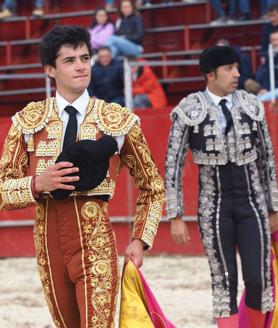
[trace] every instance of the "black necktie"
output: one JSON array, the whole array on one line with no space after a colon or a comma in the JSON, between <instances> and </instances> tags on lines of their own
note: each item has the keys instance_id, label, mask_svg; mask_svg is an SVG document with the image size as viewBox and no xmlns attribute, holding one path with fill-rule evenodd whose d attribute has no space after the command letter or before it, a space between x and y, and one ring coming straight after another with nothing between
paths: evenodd
<instances>
[{"instance_id":1,"label":"black necktie","mask_svg":"<svg viewBox=\"0 0 278 328\"><path fill-rule=\"evenodd\" d=\"M77 130L77 120L76 115L77 111L74 107L70 106L65 107L65 111L69 114L69 118L66 129L64 138L63 149L64 149L71 144L75 142L76 142Z\"/></svg>"},{"instance_id":2,"label":"black necktie","mask_svg":"<svg viewBox=\"0 0 278 328\"><path fill-rule=\"evenodd\" d=\"M226 104L227 100L226 99L222 99L219 103L219 104L221 107L223 112L226 119L226 122L225 135L227 135L231 127L233 122L231 113L229 109L227 108Z\"/></svg>"}]
</instances>

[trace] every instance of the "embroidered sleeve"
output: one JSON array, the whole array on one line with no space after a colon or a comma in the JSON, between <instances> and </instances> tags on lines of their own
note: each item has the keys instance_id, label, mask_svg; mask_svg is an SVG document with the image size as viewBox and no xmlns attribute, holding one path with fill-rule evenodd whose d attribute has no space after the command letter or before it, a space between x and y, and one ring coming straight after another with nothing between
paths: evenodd
<instances>
[{"instance_id":1,"label":"embroidered sleeve","mask_svg":"<svg viewBox=\"0 0 278 328\"><path fill-rule=\"evenodd\" d=\"M276 169L275 162L274 153L270 136L267 124L265 117L261 122L258 122L259 126L259 132L260 138L259 151L257 163L259 168L261 179L265 192L267 196L268 210L271 211L278 211L278 193L276 175Z\"/></svg>"},{"instance_id":2,"label":"embroidered sleeve","mask_svg":"<svg viewBox=\"0 0 278 328\"><path fill-rule=\"evenodd\" d=\"M137 238L146 243L148 247L151 247L155 236L162 213L164 198L164 190L163 181L153 160L149 148L138 124L134 124L129 133L126 135L124 144L122 148L120 156L125 166L127 166L139 190L139 194L137 202L134 227L133 232L133 238Z\"/></svg>"},{"instance_id":3,"label":"embroidered sleeve","mask_svg":"<svg viewBox=\"0 0 278 328\"><path fill-rule=\"evenodd\" d=\"M173 115L173 122L171 127L166 156L165 169L165 176L166 198L166 209L168 218L174 218L178 216L182 216L184 212L183 205L183 191L182 176L185 159L189 146L189 126L182 124L181 123L177 115Z\"/></svg>"},{"instance_id":4,"label":"embroidered sleeve","mask_svg":"<svg viewBox=\"0 0 278 328\"><path fill-rule=\"evenodd\" d=\"M27 207L36 204L36 202L32 194L31 186L32 176L26 176L28 165L28 154L27 152L23 134L13 125L12 125L6 138L0 163L0 209L13 209Z\"/></svg>"}]
</instances>

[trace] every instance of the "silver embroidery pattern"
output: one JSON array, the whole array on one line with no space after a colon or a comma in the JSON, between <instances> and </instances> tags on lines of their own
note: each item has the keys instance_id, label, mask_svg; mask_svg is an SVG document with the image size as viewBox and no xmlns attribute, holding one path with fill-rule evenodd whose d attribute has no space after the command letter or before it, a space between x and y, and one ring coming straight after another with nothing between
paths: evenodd
<instances>
[{"instance_id":1,"label":"silver embroidery pattern","mask_svg":"<svg viewBox=\"0 0 278 328\"><path fill-rule=\"evenodd\" d=\"M223 269L222 264L220 264L216 256L217 251L215 250L214 245L215 235L212 224L213 217L216 212L215 199L217 195L215 184L215 168L211 166L200 166L200 184L199 207L199 221L202 234L202 238L208 259L212 277L213 310L214 317L226 317L230 316L230 296L229 289L224 287L223 280Z\"/></svg>"},{"instance_id":2,"label":"silver embroidery pattern","mask_svg":"<svg viewBox=\"0 0 278 328\"><path fill-rule=\"evenodd\" d=\"M178 119L174 119L169 139L166 158L165 167L165 176L166 196L166 201L167 217L170 218L177 217L182 215L184 211L183 206L183 192L182 175L185 159L186 154L189 146L188 143L189 127L183 128L179 122Z\"/></svg>"},{"instance_id":3,"label":"silver embroidery pattern","mask_svg":"<svg viewBox=\"0 0 278 328\"><path fill-rule=\"evenodd\" d=\"M260 181L258 169L255 162L251 162L249 166L250 177L250 181L257 205L257 209L259 212L262 218L264 233L266 237L266 246L267 254L264 253L263 245L263 241L261 241L262 246L262 260L263 262L261 275L263 280L262 303L262 312L264 313L272 310L274 305L273 305L272 282L271 284L270 259L271 239L269 226L267 206L264 193ZM261 240L263 237L261 235ZM260 220L260 218L257 219Z\"/></svg>"},{"instance_id":4,"label":"silver embroidery pattern","mask_svg":"<svg viewBox=\"0 0 278 328\"><path fill-rule=\"evenodd\" d=\"M267 196L267 203L269 211L278 211L278 193L276 179L276 170L274 157L274 153L270 136L266 120L265 119L260 123L258 132L259 134L259 143L257 151L260 155L258 163L260 174L261 181L264 182L264 190Z\"/></svg>"}]
</instances>

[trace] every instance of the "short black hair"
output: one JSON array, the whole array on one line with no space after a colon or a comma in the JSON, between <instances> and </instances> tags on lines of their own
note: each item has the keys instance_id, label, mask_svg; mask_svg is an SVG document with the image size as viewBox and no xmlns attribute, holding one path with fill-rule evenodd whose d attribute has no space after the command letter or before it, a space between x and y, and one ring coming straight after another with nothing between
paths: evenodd
<instances>
[{"instance_id":1,"label":"short black hair","mask_svg":"<svg viewBox=\"0 0 278 328\"><path fill-rule=\"evenodd\" d=\"M275 26L271 27L270 31L270 35L278 32L278 26Z\"/></svg>"},{"instance_id":2,"label":"short black hair","mask_svg":"<svg viewBox=\"0 0 278 328\"><path fill-rule=\"evenodd\" d=\"M203 74L207 74L216 70L219 66L228 65L236 63L240 64L241 60L239 55L236 51L236 50L229 46L213 46L203 51L200 57L199 64L200 69Z\"/></svg>"},{"instance_id":3,"label":"short black hair","mask_svg":"<svg viewBox=\"0 0 278 328\"><path fill-rule=\"evenodd\" d=\"M92 50L91 46L90 35L86 28L81 26L71 25L65 25L63 26L54 26L48 33L44 35L39 46L40 59L42 66L49 65L56 68L56 60L58 56L58 53L62 46L66 44L72 45L75 48L86 43L90 56L92 56Z\"/></svg>"},{"instance_id":4,"label":"short black hair","mask_svg":"<svg viewBox=\"0 0 278 328\"><path fill-rule=\"evenodd\" d=\"M276 2L271 4L270 4L267 9L268 14L269 13L274 11L278 11L278 3Z\"/></svg>"}]
</instances>

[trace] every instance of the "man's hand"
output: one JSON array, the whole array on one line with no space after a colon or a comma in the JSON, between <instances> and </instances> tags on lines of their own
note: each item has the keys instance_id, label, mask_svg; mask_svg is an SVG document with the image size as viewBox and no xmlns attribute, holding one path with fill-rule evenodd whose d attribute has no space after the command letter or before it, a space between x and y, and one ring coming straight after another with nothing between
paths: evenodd
<instances>
[{"instance_id":1,"label":"man's hand","mask_svg":"<svg viewBox=\"0 0 278 328\"><path fill-rule=\"evenodd\" d=\"M144 244L141 240L137 239L134 239L127 247L125 251L125 257L124 261L125 265L129 260L132 260L136 267L139 268L143 265L143 250Z\"/></svg>"},{"instance_id":2,"label":"man's hand","mask_svg":"<svg viewBox=\"0 0 278 328\"><path fill-rule=\"evenodd\" d=\"M182 245L187 243L190 239L187 226L181 217L171 218L171 235L173 239L177 244Z\"/></svg>"},{"instance_id":3,"label":"man's hand","mask_svg":"<svg viewBox=\"0 0 278 328\"><path fill-rule=\"evenodd\" d=\"M52 191L56 189L75 190L75 187L66 183L80 180L78 175L74 176L64 176L66 175L79 172L79 167L73 167L73 164L69 162L60 162L49 167L41 174L36 176L35 183L35 188L37 193Z\"/></svg>"},{"instance_id":4,"label":"man's hand","mask_svg":"<svg viewBox=\"0 0 278 328\"><path fill-rule=\"evenodd\" d=\"M273 233L278 230L278 212L270 212L269 214L269 218L270 232Z\"/></svg>"}]
</instances>

